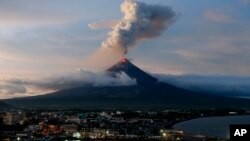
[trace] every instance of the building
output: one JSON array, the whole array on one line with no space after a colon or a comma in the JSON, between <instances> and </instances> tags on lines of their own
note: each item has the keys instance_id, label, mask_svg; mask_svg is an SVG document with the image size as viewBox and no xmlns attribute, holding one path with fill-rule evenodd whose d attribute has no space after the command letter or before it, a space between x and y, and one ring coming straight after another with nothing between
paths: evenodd
<instances>
[{"instance_id":1,"label":"building","mask_svg":"<svg viewBox=\"0 0 250 141\"><path fill-rule=\"evenodd\" d=\"M16 112L12 113L10 112L6 112L4 118L4 124L9 125L17 124L21 124L21 125L23 124L26 117L26 114L23 112Z\"/></svg>"},{"instance_id":2,"label":"building","mask_svg":"<svg viewBox=\"0 0 250 141\"><path fill-rule=\"evenodd\" d=\"M78 131L78 126L74 124L65 124L61 126L61 130L65 131L67 135L68 134L71 134L74 135L72 134Z\"/></svg>"}]
</instances>

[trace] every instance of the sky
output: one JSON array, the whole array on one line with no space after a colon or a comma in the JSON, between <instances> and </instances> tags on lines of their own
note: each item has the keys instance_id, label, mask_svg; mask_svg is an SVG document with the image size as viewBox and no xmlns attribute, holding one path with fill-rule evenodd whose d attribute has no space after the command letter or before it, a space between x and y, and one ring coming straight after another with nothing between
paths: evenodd
<instances>
[{"instance_id":1,"label":"sky","mask_svg":"<svg viewBox=\"0 0 250 141\"><path fill-rule=\"evenodd\" d=\"M44 93L65 88L64 86L75 85L76 78L90 79L97 75L84 71L89 69L86 65L86 61L90 55L96 52L107 38L109 33L119 20L123 18L123 14L120 10L120 6L123 0L110 0L106 1L90 0L74 0L70 1L66 0L0 0L0 7L0 99L20 96L27 96ZM250 0L191 0L187 1L183 0L137 0L150 4L171 6L178 14L177 20L164 31L160 37L142 41L134 48L128 52L127 57L132 59L132 62L141 68L153 74L178 75L185 75L212 76L216 82L216 76L223 77L228 76L232 82L237 78L236 89L239 85L250 86L248 82L241 83L241 78L249 78L250 74L250 13ZM122 80L118 83L127 84L133 84L134 82L125 76L121 76ZM60 80L62 84L53 87L48 84L53 84ZM107 78L107 81L113 84L118 81ZM95 60L101 63L106 63L101 60ZM86 81L78 80L77 82L81 83ZM200 81L205 81L208 79L203 79Z\"/></svg>"}]
</instances>

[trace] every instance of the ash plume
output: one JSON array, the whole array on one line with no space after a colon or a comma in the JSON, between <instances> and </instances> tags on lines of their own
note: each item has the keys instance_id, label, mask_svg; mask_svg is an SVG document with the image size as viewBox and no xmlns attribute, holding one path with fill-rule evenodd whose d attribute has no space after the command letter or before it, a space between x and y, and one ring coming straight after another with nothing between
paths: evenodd
<instances>
[{"instance_id":1,"label":"ash plume","mask_svg":"<svg viewBox=\"0 0 250 141\"><path fill-rule=\"evenodd\" d=\"M106 47L111 48L117 50L123 51L125 55L129 49L130 48L136 45L140 40L147 39L159 36L167 27L175 21L176 17L176 13L172 8L167 6L153 5L148 5L142 2L137 2L129 0L126 0L121 6L121 12L125 14L124 15L123 19L114 27L113 31L109 33L109 38L105 41L103 42L102 47Z\"/></svg>"},{"instance_id":2,"label":"ash plume","mask_svg":"<svg viewBox=\"0 0 250 141\"><path fill-rule=\"evenodd\" d=\"M102 44L100 50L95 53L91 56L89 60L94 60L102 58L102 61L108 62L112 65L119 61L121 57L127 54L128 50L136 46L139 41L152 38L157 37L166 29L173 23L176 21L178 15L172 8L168 6L154 5L149 5L142 2L138 2L130 0L126 0L121 5L120 9L124 16L115 26L112 31L108 34L109 36ZM89 64L94 64L94 61L91 63Z\"/></svg>"}]
</instances>

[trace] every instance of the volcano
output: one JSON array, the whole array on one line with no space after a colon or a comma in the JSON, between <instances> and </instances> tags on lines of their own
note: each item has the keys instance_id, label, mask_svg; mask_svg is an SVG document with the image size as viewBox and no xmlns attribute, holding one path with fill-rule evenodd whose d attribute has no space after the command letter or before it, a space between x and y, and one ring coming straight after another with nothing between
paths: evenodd
<instances>
[{"instance_id":1,"label":"volcano","mask_svg":"<svg viewBox=\"0 0 250 141\"><path fill-rule=\"evenodd\" d=\"M145 109L168 108L211 108L245 108L250 109L250 100L246 99L242 99L225 97L212 95L203 94L194 92L177 87L167 83L161 82L133 64L128 60L128 59L124 58L113 66L107 69L107 73L113 77L117 77L116 73L125 73L131 78L136 80L137 84L132 86L104 86L100 87L89 86L85 86L63 90L62 90L44 95L29 97L17 98L5 100L6 103L20 107L25 108L48 109L85 109L89 110L106 109Z\"/></svg>"},{"instance_id":2,"label":"volcano","mask_svg":"<svg viewBox=\"0 0 250 141\"><path fill-rule=\"evenodd\" d=\"M135 79L138 85L141 86L146 87L150 86L149 87L157 83L157 79L148 74L139 68L137 67L133 64L127 59L126 58L122 58L122 60L107 70L109 73L110 71L112 75L115 76L114 74L120 73L123 72L127 74L130 78Z\"/></svg>"}]
</instances>

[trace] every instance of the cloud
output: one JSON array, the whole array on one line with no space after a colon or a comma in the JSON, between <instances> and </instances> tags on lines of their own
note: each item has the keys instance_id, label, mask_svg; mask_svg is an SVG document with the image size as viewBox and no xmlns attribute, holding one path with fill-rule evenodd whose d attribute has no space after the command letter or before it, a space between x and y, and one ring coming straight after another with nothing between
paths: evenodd
<instances>
[{"instance_id":1,"label":"cloud","mask_svg":"<svg viewBox=\"0 0 250 141\"><path fill-rule=\"evenodd\" d=\"M89 23L88 26L89 28L93 30L102 29L111 28L115 27L116 24L118 24L119 20L104 20L102 21Z\"/></svg>"},{"instance_id":2,"label":"cloud","mask_svg":"<svg viewBox=\"0 0 250 141\"><path fill-rule=\"evenodd\" d=\"M0 95L4 95L15 94L20 94L25 93L27 92L25 87L24 86L11 83L5 82L0 82Z\"/></svg>"},{"instance_id":3,"label":"cloud","mask_svg":"<svg viewBox=\"0 0 250 141\"><path fill-rule=\"evenodd\" d=\"M34 81L28 80L17 80L19 79L13 80L8 81L15 84L21 84L34 86L38 88L53 90L67 89L70 88L84 86L106 86L127 85L131 85L135 84L135 80L131 79L124 73L119 74L115 77L113 77L107 73L105 72L94 72L78 69L77 71L73 72L66 73L58 75L53 75L42 79L37 81L38 80L32 80Z\"/></svg>"},{"instance_id":4,"label":"cloud","mask_svg":"<svg viewBox=\"0 0 250 141\"><path fill-rule=\"evenodd\" d=\"M206 11L205 11L203 15L204 15L205 18L211 21L218 23L230 23L234 22L234 19L230 16L225 14L225 13L218 11L212 10L208 10Z\"/></svg>"},{"instance_id":5,"label":"cloud","mask_svg":"<svg viewBox=\"0 0 250 141\"><path fill-rule=\"evenodd\" d=\"M0 87L0 94L6 94L13 95L17 93L29 94L33 94L36 95L59 90L72 88L84 86L91 86L95 87L102 86L121 86L134 85L136 84L136 80L132 79L129 77L124 73L117 74L115 77L111 75L107 72L95 72L87 71L80 69L76 70L78 71L69 72L55 75L51 75L43 78L30 80L31 79L25 79L11 78L7 80L1 80Z\"/></svg>"},{"instance_id":6,"label":"cloud","mask_svg":"<svg viewBox=\"0 0 250 141\"><path fill-rule=\"evenodd\" d=\"M232 76L212 75L189 75L186 74L182 75L166 75L156 74L155 77L156 77L161 81L165 82L170 83L176 86L190 90L202 93L209 94L221 95L231 97L246 97L250 98L250 77Z\"/></svg>"},{"instance_id":7,"label":"cloud","mask_svg":"<svg viewBox=\"0 0 250 141\"><path fill-rule=\"evenodd\" d=\"M215 75L213 74L227 75L250 76L249 69L250 71L249 55L250 57L250 50L249 46L250 42L248 38L249 34L248 32L244 33L236 33L230 34L225 33L217 34L218 33L213 34L209 33L205 34L185 36L176 36L170 37L159 42L162 44L166 44L169 46L175 46L173 47L168 47L165 51L157 52L158 54L162 54L162 56L158 55L160 59L154 62L163 63L156 68L163 69L166 67L165 73L174 74L166 68L169 66L174 69L178 70L186 74L208 74ZM208 29L205 30L209 32Z\"/></svg>"},{"instance_id":8,"label":"cloud","mask_svg":"<svg viewBox=\"0 0 250 141\"><path fill-rule=\"evenodd\" d=\"M200 53L192 51L182 50L171 50L173 51L169 51L168 53L172 53L177 55L180 56L185 57L183 58L188 58L197 59L203 57Z\"/></svg>"}]
</instances>

